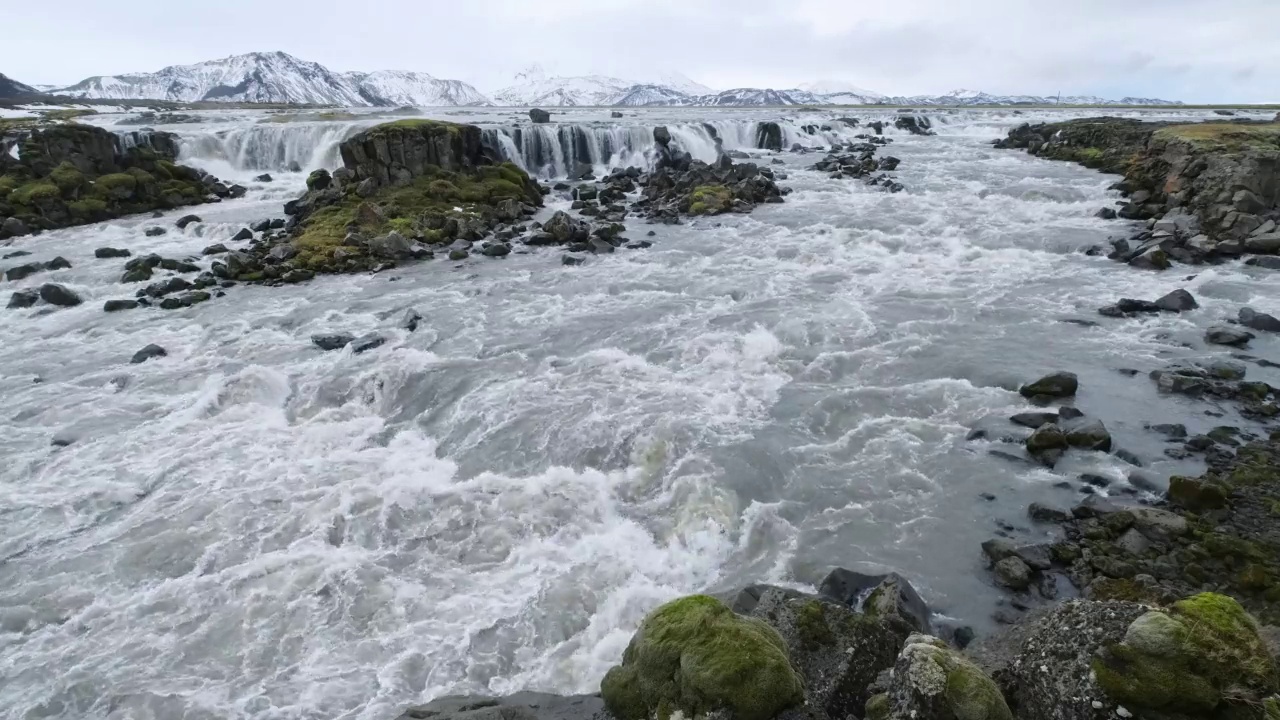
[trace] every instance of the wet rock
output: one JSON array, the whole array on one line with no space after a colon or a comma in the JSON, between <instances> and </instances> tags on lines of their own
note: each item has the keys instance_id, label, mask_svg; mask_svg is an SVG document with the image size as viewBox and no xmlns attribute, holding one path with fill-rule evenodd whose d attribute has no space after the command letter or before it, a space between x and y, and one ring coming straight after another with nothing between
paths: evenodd
<instances>
[{"instance_id":1,"label":"wet rock","mask_svg":"<svg viewBox=\"0 0 1280 720\"><path fill-rule=\"evenodd\" d=\"M393 231L385 235L370 240L368 246L370 253L376 256L395 259L406 257L412 254L415 248L414 243L397 232Z\"/></svg>"},{"instance_id":2,"label":"wet rock","mask_svg":"<svg viewBox=\"0 0 1280 720\"><path fill-rule=\"evenodd\" d=\"M563 255L561 259L562 265L569 266L578 266L584 264L586 260L585 258L579 256L569 255Z\"/></svg>"},{"instance_id":3,"label":"wet rock","mask_svg":"<svg viewBox=\"0 0 1280 720\"><path fill-rule=\"evenodd\" d=\"M108 247L96 248L94 252L95 258L104 259L130 257L132 253L128 250Z\"/></svg>"},{"instance_id":4,"label":"wet rock","mask_svg":"<svg viewBox=\"0 0 1280 720\"><path fill-rule=\"evenodd\" d=\"M264 173L254 178L255 182L264 182L266 183L273 182L273 177L269 174Z\"/></svg>"},{"instance_id":5,"label":"wet rock","mask_svg":"<svg viewBox=\"0 0 1280 720\"><path fill-rule=\"evenodd\" d=\"M5 279L12 282L24 279L45 269L44 263L29 263L28 264L12 267L5 271L4 275Z\"/></svg>"},{"instance_id":6,"label":"wet rock","mask_svg":"<svg viewBox=\"0 0 1280 720\"><path fill-rule=\"evenodd\" d=\"M1095 217L1108 220L1115 219L1117 218L1117 213L1113 208L1105 207L1095 213Z\"/></svg>"},{"instance_id":7,"label":"wet rock","mask_svg":"<svg viewBox=\"0 0 1280 720\"><path fill-rule=\"evenodd\" d=\"M301 268L295 268L287 271L280 278L284 283L294 284L309 281L315 277L315 273L309 269Z\"/></svg>"},{"instance_id":8,"label":"wet rock","mask_svg":"<svg viewBox=\"0 0 1280 720\"><path fill-rule=\"evenodd\" d=\"M1026 441L1026 446L1028 453L1047 466L1053 467L1062 454L1069 446L1067 437L1057 425L1047 423L1035 431Z\"/></svg>"},{"instance_id":9,"label":"wet rock","mask_svg":"<svg viewBox=\"0 0 1280 720\"><path fill-rule=\"evenodd\" d=\"M25 223L20 219L16 217L7 217L0 224L0 237L15 237L28 234L29 230Z\"/></svg>"},{"instance_id":10,"label":"wet rock","mask_svg":"<svg viewBox=\"0 0 1280 720\"><path fill-rule=\"evenodd\" d=\"M1025 397L1031 398L1039 396L1053 398L1074 396L1078 388L1078 379L1074 373L1066 372L1057 372L1046 376L1032 383L1022 386L1020 393Z\"/></svg>"},{"instance_id":11,"label":"wet rock","mask_svg":"<svg viewBox=\"0 0 1280 720\"><path fill-rule=\"evenodd\" d=\"M1028 412L1026 413L1020 413L1010 417L1010 421L1019 426L1037 429L1046 424L1050 424L1057 423L1059 419L1058 413L1034 412Z\"/></svg>"},{"instance_id":12,"label":"wet rock","mask_svg":"<svg viewBox=\"0 0 1280 720\"><path fill-rule=\"evenodd\" d=\"M1238 318L1240 324L1251 329L1267 332L1280 332L1280 319L1268 314L1258 312L1248 307L1244 307L1239 311Z\"/></svg>"},{"instance_id":13,"label":"wet rock","mask_svg":"<svg viewBox=\"0 0 1280 720\"><path fill-rule=\"evenodd\" d=\"M1204 336L1207 343L1214 344L1238 347L1242 347L1255 337L1253 334L1231 327L1221 326L1216 326L1209 329Z\"/></svg>"},{"instance_id":14,"label":"wet rock","mask_svg":"<svg viewBox=\"0 0 1280 720\"><path fill-rule=\"evenodd\" d=\"M267 219L263 219L250 225L249 229L254 233L261 233L266 232L271 229L271 220Z\"/></svg>"},{"instance_id":15,"label":"wet rock","mask_svg":"<svg viewBox=\"0 0 1280 720\"><path fill-rule=\"evenodd\" d=\"M9 309L25 309L33 306L39 301L39 292L36 290L23 290L12 293L6 307Z\"/></svg>"},{"instance_id":16,"label":"wet rock","mask_svg":"<svg viewBox=\"0 0 1280 720\"><path fill-rule=\"evenodd\" d=\"M1018 557L1007 557L994 564L993 571L997 581L1000 585L1016 591L1026 590L1032 583L1032 572L1030 567Z\"/></svg>"},{"instance_id":17,"label":"wet rock","mask_svg":"<svg viewBox=\"0 0 1280 720\"><path fill-rule=\"evenodd\" d=\"M482 248L481 254L488 257L503 257L511 253L512 247L506 243L491 243Z\"/></svg>"},{"instance_id":18,"label":"wet rock","mask_svg":"<svg viewBox=\"0 0 1280 720\"><path fill-rule=\"evenodd\" d=\"M1158 246L1154 246L1144 251L1129 261L1129 265L1136 268L1154 270L1167 270L1172 266L1168 256L1165 251Z\"/></svg>"},{"instance_id":19,"label":"wet rock","mask_svg":"<svg viewBox=\"0 0 1280 720\"><path fill-rule=\"evenodd\" d=\"M549 112L536 108L531 108L528 113L530 118L533 123L538 124L546 123L550 122L551 116Z\"/></svg>"},{"instance_id":20,"label":"wet rock","mask_svg":"<svg viewBox=\"0 0 1280 720\"><path fill-rule=\"evenodd\" d=\"M205 247L202 251L202 255L206 256L230 252L229 248L220 243Z\"/></svg>"},{"instance_id":21,"label":"wet rock","mask_svg":"<svg viewBox=\"0 0 1280 720\"><path fill-rule=\"evenodd\" d=\"M131 359L131 364L140 364L152 359L167 356L167 351L161 346L154 344L150 344L135 353Z\"/></svg>"},{"instance_id":22,"label":"wet rock","mask_svg":"<svg viewBox=\"0 0 1280 720\"><path fill-rule=\"evenodd\" d=\"M157 226L147 228L144 232L145 237L156 237L165 235L168 232L165 228Z\"/></svg>"},{"instance_id":23,"label":"wet rock","mask_svg":"<svg viewBox=\"0 0 1280 720\"><path fill-rule=\"evenodd\" d=\"M368 334L351 341L351 346L354 354L360 354L380 347L387 341L383 336L375 334Z\"/></svg>"},{"instance_id":24,"label":"wet rock","mask_svg":"<svg viewBox=\"0 0 1280 720\"><path fill-rule=\"evenodd\" d=\"M253 239L253 232L248 228L243 228L233 236L231 240L233 242L240 242Z\"/></svg>"},{"instance_id":25,"label":"wet rock","mask_svg":"<svg viewBox=\"0 0 1280 720\"><path fill-rule=\"evenodd\" d=\"M193 214L181 217L175 224L179 229L185 229L189 224L202 222L201 218L198 216Z\"/></svg>"},{"instance_id":26,"label":"wet rock","mask_svg":"<svg viewBox=\"0 0 1280 720\"><path fill-rule=\"evenodd\" d=\"M865 614L883 619L898 627L904 635L909 632L927 632L931 630L931 613L926 603L908 580L896 573L873 575L837 568L827 575L819 587L819 594L853 608L861 608Z\"/></svg>"},{"instance_id":27,"label":"wet rock","mask_svg":"<svg viewBox=\"0 0 1280 720\"><path fill-rule=\"evenodd\" d=\"M1110 451L1112 444L1112 439L1104 424L1100 419L1088 418L1079 418L1066 423L1062 428L1067 443L1072 447L1088 450L1106 452Z\"/></svg>"},{"instance_id":28,"label":"wet rock","mask_svg":"<svg viewBox=\"0 0 1280 720\"><path fill-rule=\"evenodd\" d=\"M76 306L82 303L82 300L78 294L63 285L54 283L46 283L39 288L39 294L41 299L48 303L58 306L67 307Z\"/></svg>"},{"instance_id":29,"label":"wet rock","mask_svg":"<svg viewBox=\"0 0 1280 720\"><path fill-rule=\"evenodd\" d=\"M607 716L602 699L597 695L557 695L528 692L521 692L506 697L498 698L483 696L448 696L438 698L424 705L407 708L396 720L543 720L601 720Z\"/></svg>"},{"instance_id":30,"label":"wet rock","mask_svg":"<svg viewBox=\"0 0 1280 720\"><path fill-rule=\"evenodd\" d=\"M1035 521L1049 523L1061 523L1071 519L1072 514L1064 510L1039 503L1031 503L1028 508L1029 517Z\"/></svg>"},{"instance_id":31,"label":"wet rock","mask_svg":"<svg viewBox=\"0 0 1280 720\"><path fill-rule=\"evenodd\" d=\"M1162 435L1170 439L1185 439L1188 433L1185 425L1179 424L1157 424L1155 425L1150 425L1147 429Z\"/></svg>"},{"instance_id":32,"label":"wet rock","mask_svg":"<svg viewBox=\"0 0 1280 720\"><path fill-rule=\"evenodd\" d=\"M409 308L405 313L400 323L401 328L410 332L415 332L424 319L422 315L415 309Z\"/></svg>"},{"instance_id":33,"label":"wet rock","mask_svg":"<svg viewBox=\"0 0 1280 720\"><path fill-rule=\"evenodd\" d=\"M1192 295L1187 291L1183 289L1177 289L1162 297L1155 301L1155 306L1161 310L1176 312L1182 312L1195 309L1199 307L1198 303Z\"/></svg>"},{"instance_id":34,"label":"wet rock","mask_svg":"<svg viewBox=\"0 0 1280 720\"><path fill-rule=\"evenodd\" d=\"M109 313L133 309L139 307L138 301L131 299L118 299L116 300L109 300L104 303L104 311Z\"/></svg>"},{"instance_id":35,"label":"wet rock","mask_svg":"<svg viewBox=\"0 0 1280 720\"><path fill-rule=\"evenodd\" d=\"M1170 478L1168 493L1169 500L1177 505L1193 512L1201 512L1223 508L1227 506L1230 491L1225 486L1203 478L1195 478L1180 476Z\"/></svg>"},{"instance_id":36,"label":"wet rock","mask_svg":"<svg viewBox=\"0 0 1280 720\"><path fill-rule=\"evenodd\" d=\"M354 341L354 336L347 333L335 333L331 334L320 334L312 335L311 339L312 343L322 350L327 351L338 350L346 346Z\"/></svg>"}]
</instances>

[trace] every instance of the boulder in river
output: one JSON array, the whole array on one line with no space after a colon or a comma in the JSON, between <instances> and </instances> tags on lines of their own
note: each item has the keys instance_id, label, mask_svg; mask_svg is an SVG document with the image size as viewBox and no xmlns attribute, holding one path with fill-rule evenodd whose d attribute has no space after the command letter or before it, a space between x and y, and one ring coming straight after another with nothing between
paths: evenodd
<instances>
[{"instance_id":1,"label":"boulder in river","mask_svg":"<svg viewBox=\"0 0 1280 720\"><path fill-rule=\"evenodd\" d=\"M167 356L167 351L161 346L154 344L150 344L145 347L134 354L131 360L131 364L140 364L152 359Z\"/></svg>"},{"instance_id":2,"label":"boulder in river","mask_svg":"<svg viewBox=\"0 0 1280 720\"><path fill-rule=\"evenodd\" d=\"M81 304L82 300L78 294L63 285L55 283L46 283L39 288L39 294L41 299L50 304L65 307L75 306Z\"/></svg>"},{"instance_id":3,"label":"boulder in river","mask_svg":"<svg viewBox=\"0 0 1280 720\"><path fill-rule=\"evenodd\" d=\"M25 309L33 306L39 301L39 292L36 290L21 290L15 292L11 295L6 307L9 309Z\"/></svg>"},{"instance_id":4,"label":"boulder in river","mask_svg":"<svg viewBox=\"0 0 1280 720\"><path fill-rule=\"evenodd\" d=\"M175 224L179 229L184 229L190 224L202 222L201 218L196 215L192 214L181 217L177 220Z\"/></svg>"},{"instance_id":5,"label":"boulder in river","mask_svg":"<svg viewBox=\"0 0 1280 720\"><path fill-rule=\"evenodd\" d=\"M109 313L132 309L135 309L140 306L137 300L129 299L117 299L113 300L107 300L104 304L104 311Z\"/></svg>"},{"instance_id":6,"label":"boulder in river","mask_svg":"<svg viewBox=\"0 0 1280 720\"><path fill-rule=\"evenodd\" d=\"M1037 397L1058 398L1074 396L1078 388L1078 377L1073 373L1061 371L1043 377L1036 381L1025 385L1020 388L1020 392L1024 397L1033 398Z\"/></svg>"},{"instance_id":7,"label":"boulder in river","mask_svg":"<svg viewBox=\"0 0 1280 720\"><path fill-rule=\"evenodd\" d=\"M1243 307L1238 314L1238 319L1240 324L1251 329L1267 332L1280 332L1280 319L1268 314L1258 312L1248 307Z\"/></svg>"},{"instance_id":8,"label":"boulder in river","mask_svg":"<svg viewBox=\"0 0 1280 720\"><path fill-rule=\"evenodd\" d=\"M1154 304L1158 309L1173 312L1182 312L1197 309L1199 305L1192 294L1184 289L1177 289L1156 300Z\"/></svg>"},{"instance_id":9,"label":"boulder in river","mask_svg":"<svg viewBox=\"0 0 1280 720\"><path fill-rule=\"evenodd\" d=\"M354 340L354 336L348 333L332 333L328 334L316 334L311 337L312 343L322 350L328 351L337 350L342 348L349 344Z\"/></svg>"},{"instance_id":10,"label":"boulder in river","mask_svg":"<svg viewBox=\"0 0 1280 720\"><path fill-rule=\"evenodd\" d=\"M528 113L532 122L536 124L541 124L550 122L551 114L544 110L536 108L531 108Z\"/></svg>"},{"instance_id":11,"label":"boulder in river","mask_svg":"<svg viewBox=\"0 0 1280 720\"><path fill-rule=\"evenodd\" d=\"M755 142L755 146L760 149L776 151L781 151L783 147L783 137L781 128L779 124L775 122L762 122L757 125Z\"/></svg>"},{"instance_id":12,"label":"boulder in river","mask_svg":"<svg viewBox=\"0 0 1280 720\"><path fill-rule=\"evenodd\" d=\"M108 247L101 247L94 250L95 258L104 259L130 257L132 253L128 250Z\"/></svg>"},{"instance_id":13,"label":"boulder in river","mask_svg":"<svg viewBox=\"0 0 1280 720\"><path fill-rule=\"evenodd\" d=\"M1216 326L1211 328L1206 332L1205 337L1206 342L1213 344L1241 347L1247 345L1250 340L1254 339L1254 334L1231 327L1223 326Z\"/></svg>"}]
</instances>

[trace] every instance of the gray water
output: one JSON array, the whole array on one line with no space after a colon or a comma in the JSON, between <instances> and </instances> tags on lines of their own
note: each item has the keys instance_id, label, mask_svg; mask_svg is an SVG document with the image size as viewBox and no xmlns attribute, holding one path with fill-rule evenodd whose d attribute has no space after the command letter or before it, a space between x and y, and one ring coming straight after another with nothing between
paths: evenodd
<instances>
[{"instance_id":1,"label":"gray water","mask_svg":"<svg viewBox=\"0 0 1280 720\"><path fill-rule=\"evenodd\" d=\"M1152 477L1199 470L1194 461L1171 462L1144 422L1184 422L1194 432L1241 420L1206 416L1207 404L1160 396L1144 373L1174 360L1225 355L1202 344L1203 330L1245 305L1280 313L1280 278L1239 264L1144 273L1081 251L1133 226L1091 217L1116 199L1109 176L988 146L1023 116L972 111L939 126L939 137L893 135L905 192L894 195L804 169L820 156L782 153L794 192L785 204L671 227L629 223L629 238L655 230L654 248L590 258L584 267L564 268L555 249L454 263L436 260L380 274L322 278L299 287L239 287L195 309L104 314L100 304L134 290L117 282L123 261L92 258L104 244L185 257L268 215L301 190L303 176L278 172L270 185L225 158L191 158L251 187L247 199L195 209L205 221L177 231L175 217L130 219L18 240L36 261L64 255L75 267L6 284L5 291L62 281L86 298L79 308L0 311L0 453L0 709L11 718L391 718L403 706L451 692L593 691L647 610L678 595L764 581L811 588L833 566L904 572L944 618L986 630L999 594L983 574L978 544L1037 500L1065 505L1080 497L1053 484L1086 471L1122 478L1129 467L1107 454L1073 453L1054 472L1006 462L964 436L982 418L1026 409L1015 386L1057 368L1078 372L1083 386L1075 405L1105 420L1119 444L1148 460ZM1102 320L1094 310L1123 296L1152 299L1183 286L1204 306L1193 314ZM365 355L318 351L308 338L324 331L382 332L389 343ZM130 366L130 355L150 342L167 347L168 358ZM1259 338L1249 352L1280 361L1275 338ZM415 334L397 327L408 307L427 317ZM1101 321L1092 329L1059 322L1069 317ZM152 223L171 228L162 238L141 234ZM1250 365L1250 375L1280 385L1280 379ZM544 216L569 204L553 195Z\"/></svg>"}]
</instances>

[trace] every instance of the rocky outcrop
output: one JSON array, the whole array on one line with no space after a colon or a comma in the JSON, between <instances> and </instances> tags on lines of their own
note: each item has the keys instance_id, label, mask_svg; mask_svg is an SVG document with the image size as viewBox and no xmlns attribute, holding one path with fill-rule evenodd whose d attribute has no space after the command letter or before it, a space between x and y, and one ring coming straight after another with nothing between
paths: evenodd
<instances>
[{"instance_id":1,"label":"rocky outcrop","mask_svg":"<svg viewBox=\"0 0 1280 720\"><path fill-rule=\"evenodd\" d=\"M878 149L889 141L883 139L862 135L858 136L863 142L844 145L813 165L812 169L828 173L831 179L862 179L868 185L881 187L889 192L899 192L906 188L887 175L876 175L877 172L891 172L897 169L901 161L897 157L887 156L877 159L875 155Z\"/></svg>"},{"instance_id":2,"label":"rocky outcrop","mask_svg":"<svg viewBox=\"0 0 1280 720\"><path fill-rule=\"evenodd\" d=\"M484 242L479 254L500 258L508 253L519 222L531 216L542 203L542 189L520 168L509 163L495 163L482 145L479 127L424 120L405 120L372 127L339 145L344 166L331 173L318 169L307 178L308 193L284 206L289 219L283 233L267 230L244 251L234 252L214 264L213 271L218 277L248 281L303 282L316 273L368 271L391 267L403 261L432 258L436 251L469 258L472 243Z\"/></svg>"},{"instance_id":3,"label":"rocky outcrop","mask_svg":"<svg viewBox=\"0 0 1280 720\"><path fill-rule=\"evenodd\" d=\"M771 150L777 152L781 151L783 147L783 137L781 126L775 122L762 122L757 125L756 134L755 147L759 149Z\"/></svg>"},{"instance_id":4,"label":"rocky outcrop","mask_svg":"<svg viewBox=\"0 0 1280 720\"><path fill-rule=\"evenodd\" d=\"M937 134L931 130L931 122L926 116L904 115L899 115L895 120L894 124L896 128L906 131L914 135L925 136L929 136Z\"/></svg>"},{"instance_id":5,"label":"rocky outcrop","mask_svg":"<svg viewBox=\"0 0 1280 720\"><path fill-rule=\"evenodd\" d=\"M641 198L633 204L632 208L648 218L668 223L678 222L681 215L715 215L725 213L749 213L759 204L782 202L783 191L774 181L775 175L769 168L761 168L753 163L735 163L724 154L714 166L698 161L684 161L668 166L664 166L638 178L637 184L642 187Z\"/></svg>"},{"instance_id":6,"label":"rocky outcrop","mask_svg":"<svg viewBox=\"0 0 1280 720\"><path fill-rule=\"evenodd\" d=\"M217 195L232 196L232 190L203 172L174 163L177 147L173 136L153 131L126 144L119 136L98 127L74 124L40 126L5 140L3 146L17 145L18 159L0 152L0 239L34 232L106 220L130 214L205 202Z\"/></svg>"},{"instance_id":7,"label":"rocky outcrop","mask_svg":"<svg viewBox=\"0 0 1280 720\"><path fill-rule=\"evenodd\" d=\"M1071 161L1126 177L1118 187L1129 200L1118 213L1121 218L1153 221L1148 228L1129 240L1116 240L1112 258L1151 269L1167 269L1170 260L1193 263L1233 258L1248 252L1269 255L1280 253L1280 233L1275 232L1280 218L1280 123L1218 122L1195 124L1153 123L1114 118L1098 118L1050 124L1019 126L996 147L1021 148L1039 156Z\"/></svg>"}]
</instances>

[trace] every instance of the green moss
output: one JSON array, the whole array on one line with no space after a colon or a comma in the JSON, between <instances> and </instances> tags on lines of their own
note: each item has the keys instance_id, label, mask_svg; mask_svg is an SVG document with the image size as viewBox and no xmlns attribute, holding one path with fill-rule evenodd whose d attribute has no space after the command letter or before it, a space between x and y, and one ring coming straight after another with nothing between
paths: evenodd
<instances>
[{"instance_id":1,"label":"green moss","mask_svg":"<svg viewBox=\"0 0 1280 720\"><path fill-rule=\"evenodd\" d=\"M43 181L34 181L21 186L10 193L9 200L16 204L31 206L37 206L61 199L61 192L57 186L51 183Z\"/></svg>"},{"instance_id":2,"label":"green moss","mask_svg":"<svg viewBox=\"0 0 1280 720\"><path fill-rule=\"evenodd\" d=\"M648 720L657 713L669 715L678 710L689 719L726 708L735 720L769 720L782 710L803 701L801 682L790 665L782 638L762 621L737 616L719 601L707 596L691 596L668 603L646 617L624 654L622 664L610 670L601 683L601 694L612 715L623 720Z\"/></svg>"},{"instance_id":3,"label":"green moss","mask_svg":"<svg viewBox=\"0 0 1280 720\"><path fill-rule=\"evenodd\" d=\"M891 716L891 704L888 694L882 693L873 696L866 701L864 714L865 720L889 720Z\"/></svg>"},{"instance_id":4,"label":"green moss","mask_svg":"<svg viewBox=\"0 0 1280 720\"><path fill-rule=\"evenodd\" d=\"M9 175L2 175L0 178L0 200L6 199L9 194L19 186L22 182L19 178Z\"/></svg>"},{"instance_id":5,"label":"green moss","mask_svg":"<svg viewBox=\"0 0 1280 720\"><path fill-rule=\"evenodd\" d=\"M731 191L723 185L703 185L695 188L689 197L690 201L689 213L693 215L713 215L727 212L732 206L733 197Z\"/></svg>"},{"instance_id":6,"label":"green moss","mask_svg":"<svg viewBox=\"0 0 1280 720\"><path fill-rule=\"evenodd\" d=\"M82 117L92 115L96 115L98 111L91 109L55 109L42 112L42 119L48 121L68 121L78 117Z\"/></svg>"},{"instance_id":7,"label":"green moss","mask_svg":"<svg viewBox=\"0 0 1280 720\"><path fill-rule=\"evenodd\" d=\"M1263 703L1263 707L1265 720L1280 720L1280 698L1274 697L1266 699Z\"/></svg>"},{"instance_id":8,"label":"green moss","mask_svg":"<svg viewBox=\"0 0 1280 720\"><path fill-rule=\"evenodd\" d=\"M809 601L802 606L797 614L796 621L797 630L803 647L807 650L814 650L820 647L831 645L835 643L835 637L827 622L823 603L816 601Z\"/></svg>"},{"instance_id":9,"label":"green moss","mask_svg":"<svg viewBox=\"0 0 1280 720\"><path fill-rule=\"evenodd\" d=\"M526 202L537 202L541 198L530 198L529 177L513 165L503 164L474 171L455 173L434 169L404 186L384 188L366 200L350 193L336 204L322 208L304 219L294 245L302 252L323 256L342 243L347 234L354 230L371 237L394 229L409 237L425 236L428 242L443 242L449 239L438 228L428 231L420 221L425 215L443 219L487 214L499 202L510 199ZM381 213L367 216L384 218L372 224L360 221L359 207L364 201L382 209Z\"/></svg>"},{"instance_id":10,"label":"green moss","mask_svg":"<svg viewBox=\"0 0 1280 720\"><path fill-rule=\"evenodd\" d=\"M48 179L56 185L64 195L70 195L85 185L87 180L84 174L68 161L64 162L50 172Z\"/></svg>"},{"instance_id":11,"label":"green moss","mask_svg":"<svg viewBox=\"0 0 1280 720\"><path fill-rule=\"evenodd\" d=\"M1253 148L1273 151L1280 150L1280 123L1256 124L1216 123L1195 124L1174 126L1157 130L1152 138L1163 140L1181 140L1195 145L1228 152L1237 152Z\"/></svg>"},{"instance_id":12,"label":"green moss","mask_svg":"<svg viewBox=\"0 0 1280 720\"><path fill-rule=\"evenodd\" d=\"M1263 694L1276 691L1276 666L1258 633L1257 624L1233 598L1213 593L1203 593L1176 603L1168 612L1150 611L1133 622L1122 642L1104 649L1092 664L1099 684L1113 700L1132 706L1157 710L1168 708L1184 712L1209 712L1214 710L1233 689L1239 687Z\"/></svg>"},{"instance_id":13,"label":"green moss","mask_svg":"<svg viewBox=\"0 0 1280 720\"><path fill-rule=\"evenodd\" d=\"M95 222L111 218L108 207L104 201L94 198L86 198L69 202L67 207L73 218L80 222Z\"/></svg>"},{"instance_id":14,"label":"green moss","mask_svg":"<svg viewBox=\"0 0 1280 720\"><path fill-rule=\"evenodd\" d=\"M413 118L415 119L404 119L378 125L366 132L374 134L388 130L405 129L415 129L431 135L442 134L446 133L456 135L460 133L463 126L458 124L427 119Z\"/></svg>"},{"instance_id":15,"label":"green moss","mask_svg":"<svg viewBox=\"0 0 1280 720\"><path fill-rule=\"evenodd\" d=\"M953 655L955 662L948 668L946 684L946 699L954 714L956 720L1012 720L1012 714L996 684L976 666Z\"/></svg>"},{"instance_id":16,"label":"green moss","mask_svg":"<svg viewBox=\"0 0 1280 720\"><path fill-rule=\"evenodd\" d=\"M1159 595L1149 587L1138 583L1130 579L1121 579L1104 577L1095 580L1090 586L1089 598L1100 601L1111 600L1135 602L1145 604L1155 604L1159 602Z\"/></svg>"},{"instance_id":17,"label":"green moss","mask_svg":"<svg viewBox=\"0 0 1280 720\"><path fill-rule=\"evenodd\" d=\"M114 173L101 176L94 183L95 192L109 199L125 199L131 196L135 192L138 182L133 175L126 173Z\"/></svg>"}]
</instances>

